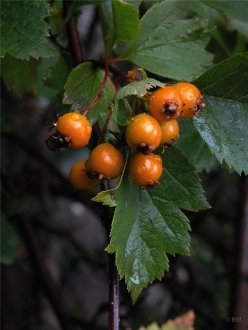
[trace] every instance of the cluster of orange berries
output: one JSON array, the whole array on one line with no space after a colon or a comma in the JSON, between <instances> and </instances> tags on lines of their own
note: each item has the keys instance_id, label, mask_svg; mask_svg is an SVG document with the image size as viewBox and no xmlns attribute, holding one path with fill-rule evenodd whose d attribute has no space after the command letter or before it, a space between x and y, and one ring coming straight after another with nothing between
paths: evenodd
<instances>
[{"instance_id":1,"label":"cluster of orange berries","mask_svg":"<svg viewBox=\"0 0 248 330\"><path fill-rule=\"evenodd\" d=\"M149 98L148 105L150 114L142 113L132 117L127 126L126 131L126 142L131 149L135 148L135 152L131 156L128 161L128 171L129 179L134 183L140 186L149 187L155 186L158 182L163 170L162 158L152 152L160 146L166 147L176 142L179 137L179 126L176 120L178 118L190 118L201 112L204 106L203 97L198 88L191 83L181 82L171 86L166 86L153 92ZM69 174L69 178L74 187L84 190L91 190L104 178L113 179L117 177L122 173L124 166L124 154L114 146L108 143L101 143L92 150L89 156L88 160L76 162L72 167ZM90 122L83 115L76 113L67 113L59 118L56 127L56 132L53 136L53 139L62 139L62 143L67 143L68 146L75 149L83 147L88 144L91 134L92 128Z\"/></svg>"}]
</instances>

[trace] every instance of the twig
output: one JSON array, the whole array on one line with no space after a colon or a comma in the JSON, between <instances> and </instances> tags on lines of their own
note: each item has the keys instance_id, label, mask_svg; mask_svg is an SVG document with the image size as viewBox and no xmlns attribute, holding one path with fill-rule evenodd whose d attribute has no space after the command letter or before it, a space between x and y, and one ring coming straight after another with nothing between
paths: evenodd
<instances>
[{"instance_id":1,"label":"twig","mask_svg":"<svg viewBox=\"0 0 248 330\"><path fill-rule=\"evenodd\" d=\"M56 36L51 33L51 30L49 33L49 36L53 43L57 46L63 51L68 52L69 50L68 48L63 46L57 41Z\"/></svg>"},{"instance_id":2,"label":"twig","mask_svg":"<svg viewBox=\"0 0 248 330\"><path fill-rule=\"evenodd\" d=\"M84 59L84 54L80 44L79 35L77 29L76 19L73 15L69 20L67 24L67 29L69 37L70 47L71 45L71 50L75 64L76 65L80 64ZM64 3L64 12L65 10L64 16L67 16L67 14L69 10L72 3L73 2L69 0L65 0Z\"/></svg>"},{"instance_id":3,"label":"twig","mask_svg":"<svg viewBox=\"0 0 248 330\"><path fill-rule=\"evenodd\" d=\"M109 65L109 69L113 74L126 80L128 79L127 74L116 67L112 65Z\"/></svg>"},{"instance_id":4,"label":"twig","mask_svg":"<svg viewBox=\"0 0 248 330\"><path fill-rule=\"evenodd\" d=\"M114 255L109 255L109 294L109 330L119 330L119 286L118 273L114 263L115 263ZM84 59L81 51L80 50L80 43L78 37L75 21L70 21L68 26L69 32L69 36L72 49L72 53L76 64L80 63ZM109 67L107 62L105 65L105 72L103 81L101 84L97 95L88 106L81 111L86 116L89 110L97 104L101 98L102 95L109 76ZM101 218L109 237L110 232L111 223L113 216L112 211L108 207L102 206L103 214ZM101 184L101 190L105 190L109 189L109 182L103 181ZM65 1L65 7L68 6L68 1ZM97 131L95 129L95 134ZM100 135L98 135L99 140Z\"/></svg>"},{"instance_id":5,"label":"twig","mask_svg":"<svg viewBox=\"0 0 248 330\"><path fill-rule=\"evenodd\" d=\"M86 116L91 108L95 106L100 100L107 82L108 81L109 73L108 65L106 65L105 70L105 72L103 80L99 88L98 94L97 95L87 107L81 110L82 114L84 114Z\"/></svg>"},{"instance_id":6,"label":"twig","mask_svg":"<svg viewBox=\"0 0 248 330\"><path fill-rule=\"evenodd\" d=\"M112 110L109 110L107 114L106 121L105 119L104 125L102 130L100 140L99 138L99 143L102 143L104 139L104 136L107 130L109 121L110 121L112 114L113 113Z\"/></svg>"},{"instance_id":7,"label":"twig","mask_svg":"<svg viewBox=\"0 0 248 330\"><path fill-rule=\"evenodd\" d=\"M115 265L115 254L109 254L109 330L119 330L119 278L117 269ZM108 207L104 206L102 207L107 211L104 213L104 217L102 217L102 221L107 232L110 237L111 223L113 216L113 211ZM109 181L104 180L101 184L101 189L102 191L110 189Z\"/></svg>"},{"instance_id":8,"label":"twig","mask_svg":"<svg viewBox=\"0 0 248 330\"><path fill-rule=\"evenodd\" d=\"M129 82L133 82L142 80L143 78L142 79L136 78L138 77L133 77L129 76L129 75L118 68L112 65L109 65L109 70L116 76L120 78L122 78L127 81ZM138 69L135 71L139 71Z\"/></svg>"},{"instance_id":9,"label":"twig","mask_svg":"<svg viewBox=\"0 0 248 330\"><path fill-rule=\"evenodd\" d=\"M115 255L110 253L109 258L109 330L119 330L119 278L117 269L115 265Z\"/></svg>"}]
</instances>

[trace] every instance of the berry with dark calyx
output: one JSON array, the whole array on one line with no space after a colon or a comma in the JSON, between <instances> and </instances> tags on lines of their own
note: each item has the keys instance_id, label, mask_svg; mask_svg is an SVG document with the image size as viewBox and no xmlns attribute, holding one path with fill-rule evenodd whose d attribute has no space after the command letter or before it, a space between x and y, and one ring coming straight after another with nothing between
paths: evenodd
<instances>
[{"instance_id":1,"label":"berry with dark calyx","mask_svg":"<svg viewBox=\"0 0 248 330\"><path fill-rule=\"evenodd\" d=\"M172 121L167 121L161 122L162 136L161 140L160 145L165 146L165 147L173 144L178 140L179 136L179 126L177 121L175 120L170 120Z\"/></svg>"},{"instance_id":2,"label":"berry with dark calyx","mask_svg":"<svg viewBox=\"0 0 248 330\"><path fill-rule=\"evenodd\" d=\"M85 116L75 112L70 112L72 113L67 113L59 117L56 127L56 129L57 133L64 137L68 140L68 146L73 149L78 149L83 147L87 145L91 136L92 128L91 124L90 123Z\"/></svg>"},{"instance_id":3,"label":"berry with dark calyx","mask_svg":"<svg viewBox=\"0 0 248 330\"><path fill-rule=\"evenodd\" d=\"M97 146L92 150L86 163L86 170L92 175L96 177L100 180L106 178L113 179L121 175L124 167L124 155L117 149L111 144L107 143L102 143Z\"/></svg>"},{"instance_id":4,"label":"berry with dark calyx","mask_svg":"<svg viewBox=\"0 0 248 330\"><path fill-rule=\"evenodd\" d=\"M68 137L64 137L60 135L55 133L56 134L52 134L45 142L49 150L53 151L57 150L61 148L67 148L69 145L69 139L66 138Z\"/></svg>"},{"instance_id":5,"label":"berry with dark calyx","mask_svg":"<svg viewBox=\"0 0 248 330\"><path fill-rule=\"evenodd\" d=\"M151 94L148 104L151 115L155 117L159 122L176 119L180 116L182 108L182 100L179 91L173 86L167 86L160 88Z\"/></svg>"},{"instance_id":6,"label":"berry with dark calyx","mask_svg":"<svg viewBox=\"0 0 248 330\"><path fill-rule=\"evenodd\" d=\"M141 113L131 118L128 124L126 131L126 138L127 144L131 147L137 147L146 148L149 153L158 147L160 143L162 134L161 128L157 120L153 117L145 113Z\"/></svg>"},{"instance_id":7,"label":"berry with dark calyx","mask_svg":"<svg viewBox=\"0 0 248 330\"><path fill-rule=\"evenodd\" d=\"M95 179L90 179L85 168L85 164L86 162L85 160L81 160L73 164L73 165L69 173L69 179L71 183L76 189L83 190L92 190L97 186L99 182Z\"/></svg>"},{"instance_id":8,"label":"berry with dark calyx","mask_svg":"<svg viewBox=\"0 0 248 330\"><path fill-rule=\"evenodd\" d=\"M162 158L158 155L152 153L148 154L136 153L130 157L128 164L128 168L129 178L135 184L140 186L150 188L148 187L153 187L157 185L162 174L163 169L162 164Z\"/></svg>"},{"instance_id":9,"label":"berry with dark calyx","mask_svg":"<svg viewBox=\"0 0 248 330\"><path fill-rule=\"evenodd\" d=\"M194 85L190 83L186 82L180 82L176 84L175 83L175 87L179 92L181 96L183 104L182 111L180 115L181 118L191 118L198 114L202 111L205 106L203 99L203 96L198 88Z\"/></svg>"}]
</instances>

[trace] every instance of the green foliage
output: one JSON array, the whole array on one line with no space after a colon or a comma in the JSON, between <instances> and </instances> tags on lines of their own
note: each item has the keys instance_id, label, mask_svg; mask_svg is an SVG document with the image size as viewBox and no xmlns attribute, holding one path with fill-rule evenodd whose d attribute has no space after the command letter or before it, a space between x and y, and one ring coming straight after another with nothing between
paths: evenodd
<instances>
[{"instance_id":1,"label":"green foliage","mask_svg":"<svg viewBox=\"0 0 248 330\"><path fill-rule=\"evenodd\" d=\"M208 32L206 23L198 19L180 19L182 12L180 8L175 2L169 1L162 1L164 2L154 4L143 17L141 21L141 29L139 34L124 53L120 55L120 58L129 60L146 69L161 76L167 77L180 80L191 80L195 78L211 65L212 55L205 50L208 39Z\"/></svg>"},{"instance_id":2,"label":"green foliage","mask_svg":"<svg viewBox=\"0 0 248 330\"><path fill-rule=\"evenodd\" d=\"M52 89L53 89L60 92L63 91L64 87L65 84L70 72L71 63L70 62L66 57L61 55L61 56L53 58L46 59L43 59L41 64L39 67L40 70L43 74L42 78L44 82L44 84Z\"/></svg>"},{"instance_id":3,"label":"green foliage","mask_svg":"<svg viewBox=\"0 0 248 330\"><path fill-rule=\"evenodd\" d=\"M99 92L100 87L104 80L104 71L99 69L91 62L86 62L79 65L74 69L71 72L65 85L65 91L63 101L63 103L67 104L71 104L74 110L81 110L89 105L97 96ZM113 99L115 95L115 89L113 83L108 77L100 101L91 109L89 117L93 123L97 120L102 120L106 119L106 118L110 103Z\"/></svg>"},{"instance_id":4,"label":"green foliage","mask_svg":"<svg viewBox=\"0 0 248 330\"><path fill-rule=\"evenodd\" d=\"M100 129L107 129L104 139L111 142L114 140L121 144L127 123L134 112L130 105L134 99L144 97L151 88L164 86L164 83L152 78L147 78L145 70L168 79L191 81L196 78L195 83L205 95L206 107L202 113L192 120L180 120L180 138L175 148L168 148L162 155L164 167L160 185L153 189L146 190L136 186L129 181L125 169L117 186L110 190L99 193L93 200L115 208L110 244L107 248L108 253L116 253L116 263L120 275L124 278L135 302L144 287L156 278L160 279L169 266L168 256L177 254L188 255L190 240L188 232L190 228L188 220L181 210L198 211L209 207L204 195L196 170L210 170L216 158L238 173L248 173L248 53L239 54L223 61L204 72L212 65L213 55L206 50L206 46L211 49L210 37L229 55L246 48L244 39L238 33L236 47L229 48L219 28L214 32L211 23L223 24L222 14L243 21L247 21L247 2L231 1L220 1L182 2L165 0L145 3L142 9L150 7L139 20L139 10L140 0L74 1L66 19L63 16L63 1L57 0L53 3L51 11L47 0L35 1L22 0L14 2L2 1L1 23L2 35L1 45L2 67L2 79L6 87L18 95L38 89L41 95L54 102L64 92L63 103L76 111L89 110L87 115L93 124L97 122ZM94 3L99 10L105 44L103 58L110 71L99 66L98 62L85 61L71 71L72 65L71 54L67 50L68 40L65 29L66 22L85 3ZM5 263L13 260L18 243L18 239L11 225L3 219L2 232L3 242L2 259ZM143 71L142 80L123 84L124 73L118 76L118 64L122 61L127 61L140 66ZM49 31L55 35L56 47L49 38ZM208 15L209 23L204 19ZM57 47L61 43L64 47ZM136 69L130 66L130 70Z\"/></svg>"},{"instance_id":5,"label":"green foliage","mask_svg":"<svg viewBox=\"0 0 248 330\"><path fill-rule=\"evenodd\" d=\"M142 81L133 82L121 88L118 92L116 96L117 99L121 99L131 95L135 95L141 98L142 97L147 94L147 93L149 90L150 89L157 86L159 87L163 87L165 84L156 80L151 78L146 78L148 79L140 80Z\"/></svg>"},{"instance_id":6,"label":"green foliage","mask_svg":"<svg viewBox=\"0 0 248 330\"><path fill-rule=\"evenodd\" d=\"M243 102L247 102L248 98L248 53L237 55L220 63L205 73L195 82L201 89L205 93L212 96L206 98L206 108L202 114L194 119L195 126L202 137L208 145L211 151L221 163L225 161L229 167L240 173L244 171L247 175L248 171L248 133L246 128L248 127L248 104Z\"/></svg>"},{"instance_id":7,"label":"green foliage","mask_svg":"<svg viewBox=\"0 0 248 330\"><path fill-rule=\"evenodd\" d=\"M33 1L24 0L20 1L16 1L13 6L13 1L1 1L1 56L3 56L7 53L21 59L28 59L31 57L37 58L42 57L48 57L55 56L56 52L55 48L48 38L48 25L43 19L49 15L49 6L47 1Z\"/></svg>"},{"instance_id":8,"label":"green foliage","mask_svg":"<svg viewBox=\"0 0 248 330\"><path fill-rule=\"evenodd\" d=\"M208 95L224 98L230 100L238 101L243 102L248 102L248 53L242 53L225 60L219 63L212 68L206 72L194 82L200 89L204 93Z\"/></svg>"},{"instance_id":9,"label":"green foliage","mask_svg":"<svg viewBox=\"0 0 248 330\"><path fill-rule=\"evenodd\" d=\"M21 60L14 57L10 55L6 55L1 62L1 75L4 83L8 89L12 91L19 96L26 92L36 92L37 67L38 62L34 59L26 60Z\"/></svg>"},{"instance_id":10,"label":"green foliage","mask_svg":"<svg viewBox=\"0 0 248 330\"><path fill-rule=\"evenodd\" d=\"M187 158L196 168L200 172L204 170L210 171L215 162L215 158L211 153L207 145L201 137L194 126L192 121L186 120L181 120L179 124L180 126L180 137L176 145L176 146Z\"/></svg>"},{"instance_id":11,"label":"green foliage","mask_svg":"<svg viewBox=\"0 0 248 330\"><path fill-rule=\"evenodd\" d=\"M188 231L190 228L187 219L179 208L195 211L209 207L205 199L196 173L193 167L180 152L173 148L162 155L164 167L164 174L162 175L161 184L156 188L148 190L142 189L129 182L127 178L123 180L119 188L115 192L110 191L112 201L114 192L116 202L116 208L113 221L110 244L107 249L108 252L116 253L116 262L120 275L125 278L128 288L131 292L133 300L135 301L143 288L156 278L160 279L163 275L164 271L168 270L169 264L166 254L189 254L189 239ZM108 200L105 195L104 203L107 204Z\"/></svg>"},{"instance_id":12,"label":"green foliage","mask_svg":"<svg viewBox=\"0 0 248 330\"><path fill-rule=\"evenodd\" d=\"M247 0L240 1L218 0L215 1L203 0L204 3L211 7L219 10L227 16L229 16L242 21L247 22L248 20L248 4Z\"/></svg>"},{"instance_id":13,"label":"green foliage","mask_svg":"<svg viewBox=\"0 0 248 330\"><path fill-rule=\"evenodd\" d=\"M20 243L19 241L19 237L17 235L15 230L11 224L6 220L5 216L2 215L1 220L1 224L0 228L1 232L1 262L8 264L13 262L15 258L16 254L16 251Z\"/></svg>"},{"instance_id":14,"label":"green foliage","mask_svg":"<svg viewBox=\"0 0 248 330\"><path fill-rule=\"evenodd\" d=\"M248 129L247 131L248 123L248 104L244 104L215 97L206 97L206 108L202 114L194 119L195 126L202 137L216 157L222 164L224 159L228 166L240 174L243 170L248 175Z\"/></svg>"},{"instance_id":15,"label":"green foliage","mask_svg":"<svg viewBox=\"0 0 248 330\"><path fill-rule=\"evenodd\" d=\"M93 199L92 197L92 201L99 202L106 206L112 207L116 207L117 204L116 203L115 194L118 190L119 189L123 179L125 171L128 158L128 155L127 155L123 172L122 173L121 177L118 184L115 188L99 192Z\"/></svg>"},{"instance_id":16,"label":"green foliage","mask_svg":"<svg viewBox=\"0 0 248 330\"><path fill-rule=\"evenodd\" d=\"M125 128L128 122L132 115L132 110L127 100L123 99L124 100L115 100L115 101L112 106L112 113L108 126L109 131L120 134L121 132L121 128Z\"/></svg>"},{"instance_id":17,"label":"green foliage","mask_svg":"<svg viewBox=\"0 0 248 330\"><path fill-rule=\"evenodd\" d=\"M98 3L98 7L101 19L102 28L104 39L105 45L105 49L106 57L110 55L111 50L113 46L114 40L114 30L113 32L114 26L113 18L112 1L110 0L106 0L106 1Z\"/></svg>"},{"instance_id":18,"label":"green foliage","mask_svg":"<svg viewBox=\"0 0 248 330\"><path fill-rule=\"evenodd\" d=\"M114 0L116 1L112 1L113 10L114 26L114 30L115 40L118 41L130 41L134 39L138 33L140 28L139 11L131 4L125 2L121 0Z\"/></svg>"}]
</instances>

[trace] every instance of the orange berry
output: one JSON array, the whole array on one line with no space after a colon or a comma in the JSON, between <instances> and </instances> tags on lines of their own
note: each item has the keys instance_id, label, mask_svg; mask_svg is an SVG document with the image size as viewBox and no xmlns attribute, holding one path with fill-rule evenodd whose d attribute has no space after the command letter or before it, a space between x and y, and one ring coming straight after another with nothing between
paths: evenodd
<instances>
[{"instance_id":1,"label":"orange berry","mask_svg":"<svg viewBox=\"0 0 248 330\"><path fill-rule=\"evenodd\" d=\"M95 147L91 152L89 158L86 163L86 169L93 174L98 175L98 178L101 179L105 177L112 179L117 177L121 174L124 167L124 155L112 145L108 143L102 143Z\"/></svg>"},{"instance_id":2,"label":"orange berry","mask_svg":"<svg viewBox=\"0 0 248 330\"><path fill-rule=\"evenodd\" d=\"M203 101L203 97L199 89L194 85L190 83L186 82L180 82L175 85L175 87L179 92L181 96L183 104L182 111L180 115L181 118L191 118L201 112L205 106L204 102Z\"/></svg>"},{"instance_id":3,"label":"orange berry","mask_svg":"<svg viewBox=\"0 0 248 330\"><path fill-rule=\"evenodd\" d=\"M180 94L177 89L173 86L166 86L162 88L160 88L156 91L150 96L148 104L150 112L156 119L160 122L167 120L171 120L175 119L179 117L182 109L182 100Z\"/></svg>"},{"instance_id":4,"label":"orange berry","mask_svg":"<svg viewBox=\"0 0 248 330\"><path fill-rule=\"evenodd\" d=\"M91 124L90 123L85 116L82 115L78 113L72 112L71 113L67 113L59 117L56 127L57 132L64 137L65 137L66 141L68 141L68 146L74 149L82 148L83 147L87 145L91 136L92 128Z\"/></svg>"},{"instance_id":5,"label":"orange berry","mask_svg":"<svg viewBox=\"0 0 248 330\"><path fill-rule=\"evenodd\" d=\"M175 143L179 137L179 126L177 121L175 120L170 120L172 121L167 121L161 122L162 136L161 140L160 145L171 145Z\"/></svg>"},{"instance_id":6,"label":"orange berry","mask_svg":"<svg viewBox=\"0 0 248 330\"><path fill-rule=\"evenodd\" d=\"M86 162L84 159L73 164L69 173L69 179L72 185L76 188L80 190L92 190L97 186L98 182L97 180L89 178L85 168L85 164Z\"/></svg>"},{"instance_id":7,"label":"orange berry","mask_svg":"<svg viewBox=\"0 0 248 330\"><path fill-rule=\"evenodd\" d=\"M126 131L126 138L127 144L131 147L147 147L149 151L152 151L158 147L160 143L162 134L161 128L159 124L155 118L145 113L141 113L131 118L128 124Z\"/></svg>"},{"instance_id":8,"label":"orange berry","mask_svg":"<svg viewBox=\"0 0 248 330\"><path fill-rule=\"evenodd\" d=\"M151 153L145 155L141 153L137 153L130 157L128 165L129 179L136 184L140 186L145 186L149 187L155 186L158 182L159 178L161 177L163 168L162 167L162 158L158 155Z\"/></svg>"}]
</instances>

